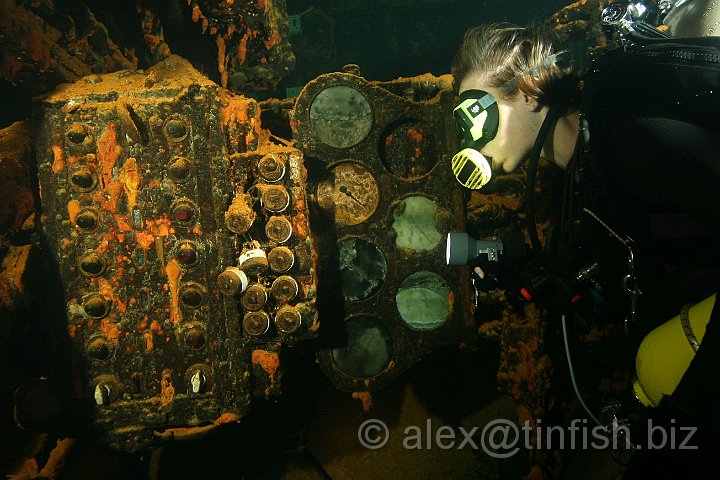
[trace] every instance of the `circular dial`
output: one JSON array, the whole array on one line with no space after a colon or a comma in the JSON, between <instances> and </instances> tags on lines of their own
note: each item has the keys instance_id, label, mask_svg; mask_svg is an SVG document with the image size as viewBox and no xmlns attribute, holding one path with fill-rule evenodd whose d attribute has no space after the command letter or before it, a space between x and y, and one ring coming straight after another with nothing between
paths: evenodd
<instances>
[{"instance_id":1,"label":"circular dial","mask_svg":"<svg viewBox=\"0 0 720 480\"><path fill-rule=\"evenodd\" d=\"M366 138L372 130L373 122L373 110L364 95L359 91L352 87L344 85L337 85L325 89L318 93L311 103L309 114L310 126L322 143L337 148L348 148L358 144Z\"/></svg>"},{"instance_id":2,"label":"circular dial","mask_svg":"<svg viewBox=\"0 0 720 480\"><path fill-rule=\"evenodd\" d=\"M442 233L438 231L435 219L439 208L432 200L420 195L414 195L403 199L393 212L394 219L391 227L396 233L396 246L413 250L417 252L427 251L435 248L442 238Z\"/></svg>"},{"instance_id":3,"label":"circular dial","mask_svg":"<svg viewBox=\"0 0 720 480\"><path fill-rule=\"evenodd\" d=\"M334 213L335 223L343 225L357 225L369 219L377 209L379 202L379 190L373 174L366 168L355 162L345 162L336 165L330 169L330 178L320 183L317 188L318 203L323 210Z\"/></svg>"}]
</instances>

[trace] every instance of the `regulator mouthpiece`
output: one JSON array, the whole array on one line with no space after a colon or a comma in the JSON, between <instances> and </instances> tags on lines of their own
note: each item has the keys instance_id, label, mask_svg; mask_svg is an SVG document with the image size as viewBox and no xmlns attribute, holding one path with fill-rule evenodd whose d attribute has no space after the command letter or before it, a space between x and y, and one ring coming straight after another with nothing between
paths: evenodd
<instances>
[{"instance_id":1,"label":"regulator mouthpiece","mask_svg":"<svg viewBox=\"0 0 720 480\"><path fill-rule=\"evenodd\" d=\"M489 182L492 176L491 166L489 162L479 151L470 148L466 148L455 154L451 161L453 173L458 181L467 188L472 189L480 189Z\"/></svg>"}]
</instances>

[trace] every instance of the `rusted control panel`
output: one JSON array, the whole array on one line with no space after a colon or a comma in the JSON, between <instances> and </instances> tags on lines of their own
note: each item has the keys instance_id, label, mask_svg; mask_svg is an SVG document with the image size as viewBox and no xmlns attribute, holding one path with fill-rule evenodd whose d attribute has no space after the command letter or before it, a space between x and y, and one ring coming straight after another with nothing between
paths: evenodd
<instances>
[{"instance_id":1,"label":"rusted control panel","mask_svg":"<svg viewBox=\"0 0 720 480\"><path fill-rule=\"evenodd\" d=\"M316 330L314 253L305 201L303 155L297 150L270 144L260 126L260 112L256 101L229 93L197 72L184 59L172 56L145 72L122 72L90 77L62 86L42 100L36 136L37 162L41 193L43 228L55 253L65 293L68 335L72 343L77 383L74 400L78 415L105 433L109 445L129 452L144 449L157 437L238 420L245 414L254 390L267 395L277 390L278 353L283 344L314 336Z\"/></svg>"},{"instance_id":2,"label":"rusted control panel","mask_svg":"<svg viewBox=\"0 0 720 480\"><path fill-rule=\"evenodd\" d=\"M242 329L252 353L254 392L257 396L274 396L280 394L280 349L317 336L319 325L316 303L316 254L309 226L309 214L306 196L306 173L301 152L293 148L276 146L259 151L233 155L230 177L234 187L233 196L224 218L226 228L234 234L234 251L239 253L237 264L227 267L218 277L217 286L224 295L237 298L243 312Z\"/></svg>"},{"instance_id":3,"label":"rusted control panel","mask_svg":"<svg viewBox=\"0 0 720 480\"><path fill-rule=\"evenodd\" d=\"M447 232L464 230L465 208L463 193L452 175L449 161L457 145L457 133L451 115L454 93L451 82L432 77L373 83L354 73L325 74L308 83L297 98L292 115L293 134L308 163L316 166L312 194L316 205L331 225L321 236L328 245L322 245L324 272L338 271L337 282L327 282L337 287L335 307L331 313L323 309L323 330L329 333L329 346L318 353L319 366L338 388L351 392L367 392L382 388L436 347L454 344L472 344L475 335L469 303L459 299L471 298L468 274L446 265L445 254Z\"/></svg>"}]
</instances>

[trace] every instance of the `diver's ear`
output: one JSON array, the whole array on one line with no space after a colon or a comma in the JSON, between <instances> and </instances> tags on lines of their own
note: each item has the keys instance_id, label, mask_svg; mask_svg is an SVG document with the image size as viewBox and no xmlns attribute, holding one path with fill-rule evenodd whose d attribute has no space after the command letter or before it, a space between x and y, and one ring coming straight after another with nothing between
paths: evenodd
<instances>
[{"instance_id":1,"label":"diver's ear","mask_svg":"<svg viewBox=\"0 0 720 480\"><path fill-rule=\"evenodd\" d=\"M536 97L527 94L522 92L524 104L528 110L532 112L536 112L540 110L541 106L538 101Z\"/></svg>"}]
</instances>

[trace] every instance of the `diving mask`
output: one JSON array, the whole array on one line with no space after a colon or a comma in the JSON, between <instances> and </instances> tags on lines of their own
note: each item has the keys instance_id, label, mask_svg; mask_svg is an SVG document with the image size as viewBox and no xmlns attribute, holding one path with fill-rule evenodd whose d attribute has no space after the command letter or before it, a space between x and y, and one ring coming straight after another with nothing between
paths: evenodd
<instances>
[{"instance_id":1,"label":"diving mask","mask_svg":"<svg viewBox=\"0 0 720 480\"><path fill-rule=\"evenodd\" d=\"M469 90L462 93L459 98L459 105L453 110L454 117L463 134L466 147L452 158L452 170L458 181L464 186L471 189L478 189L488 183L492 175L490 163L480 152L481 148L491 141L497 133L499 124L499 112L497 102L493 94L480 90Z\"/></svg>"}]
</instances>

